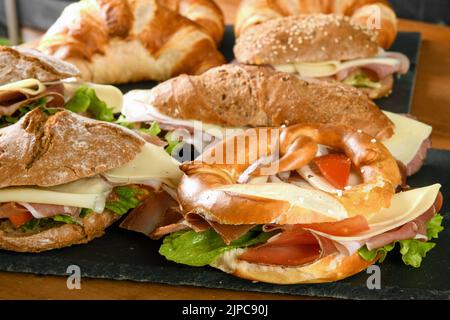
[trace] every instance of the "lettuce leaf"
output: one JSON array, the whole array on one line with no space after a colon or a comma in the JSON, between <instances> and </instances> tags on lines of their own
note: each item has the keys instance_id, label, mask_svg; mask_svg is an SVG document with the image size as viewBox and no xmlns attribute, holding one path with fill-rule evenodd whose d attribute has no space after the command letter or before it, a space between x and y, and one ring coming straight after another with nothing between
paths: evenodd
<instances>
[{"instance_id":1,"label":"lettuce leaf","mask_svg":"<svg viewBox=\"0 0 450 320\"><path fill-rule=\"evenodd\" d=\"M381 85L379 82L375 82L370 79L366 74L362 73L355 73L343 81L343 83L353 86L358 87L369 87L367 88L377 89L381 87Z\"/></svg>"},{"instance_id":2,"label":"lettuce leaf","mask_svg":"<svg viewBox=\"0 0 450 320\"><path fill-rule=\"evenodd\" d=\"M161 130L157 122L155 121L154 120L149 128L141 128L140 131L147 134L154 136L157 136L161 131Z\"/></svg>"},{"instance_id":3,"label":"lettuce leaf","mask_svg":"<svg viewBox=\"0 0 450 320\"><path fill-rule=\"evenodd\" d=\"M20 108L10 116L6 116L0 117L0 128L3 127L16 123L20 118L30 111L36 108L45 106L47 102L47 98L46 97L42 97L25 106L24 106Z\"/></svg>"},{"instance_id":4,"label":"lettuce leaf","mask_svg":"<svg viewBox=\"0 0 450 320\"><path fill-rule=\"evenodd\" d=\"M65 108L71 111L79 113L84 112L89 112L98 120L104 121L111 122L115 120L113 112L113 109L108 107L106 103L98 98L93 88L90 88L82 84L75 92L72 98L66 103Z\"/></svg>"},{"instance_id":5,"label":"lettuce leaf","mask_svg":"<svg viewBox=\"0 0 450 320\"><path fill-rule=\"evenodd\" d=\"M168 144L165 148L165 150L169 155L174 156L175 156L175 153L179 151L183 144L184 143L177 138L179 137L174 137L173 134L173 132L167 132L167 133L164 138L166 140Z\"/></svg>"},{"instance_id":6,"label":"lettuce leaf","mask_svg":"<svg viewBox=\"0 0 450 320\"><path fill-rule=\"evenodd\" d=\"M57 216L53 216L52 218L54 221L61 222L68 224L72 224L76 223L73 218L72 216L66 215L55 215Z\"/></svg>"},{"instance_id":7,"label":"lettuce leaf","mask_svg":"<svg viewBox=\"0 0 450 320\"><path fill-rule=\"evenodd\" d=\"M125 186L121 186L114 188L113 192L118 196L118 200L108 201L106 204L106 209L110 210L119 215L122 215L126 213L131 209L138 207L142 202L138 197L145 194L144 190L137 187Z\"/></svg>"},{"instance_id":8,"label":"lettuce leaf","mask_svg":"<svg viewBox=\"0 0 450 320\"><path fill-rule=\"evenodd\" d=\"M220 236L212 229L199 233L192 230L188 231L181 231L173 233L164 238L163 243L160 248L159 253L168 260L192 266L204 266L211 263L224 252L237 248L242 248L266 242L270 237L274 235L274 232L266 233L254 228L240 238L234 241L229 245L225 244Z\"/></svg>"},{"instance_id":9,"label":"lettuce leaf","mask_svg":"<svg viewBox=\"0 0 450 320\"><path fill-rule=\"evenodd\" d=\"M435 247L435 243L412 239L410 240L403 240L394 242L381 248L375 249L369 251L366 246L364 246L358 250L360 256L367 261L374 259L379 253L380 255L379 263L383 262L388 252L394 249L397 242L400 244L400 253L402 256L402 260L405 264L416 268L420 267L423 259L430 250ZM427 222L427 236L428 240L432 240L434 238L438 238L438 234L443 230L442 221L444 216L437 214Z\"/></svg>"}]
</instances>

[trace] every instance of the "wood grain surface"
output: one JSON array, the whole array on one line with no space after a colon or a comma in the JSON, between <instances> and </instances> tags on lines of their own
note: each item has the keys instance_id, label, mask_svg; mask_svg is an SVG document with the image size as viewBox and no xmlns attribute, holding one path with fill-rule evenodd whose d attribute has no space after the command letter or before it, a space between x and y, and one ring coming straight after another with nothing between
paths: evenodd
<instances>
[{"instance_id":1,"label":"wood grain surface","mask_svg":"<svg viewBox=\"0 0 450 320\"><path fill-rule=\"evenodd\" d=\"M304 297L245 292L237 292L226 290L199 288L184 286L173 286L123 281L88 279L82 279L81 290L68 290L66 284L66 277L45 276L0 272L0 299L222 299L226 300L233 299L306 299ZM433 126L433 147L450 149L450 28L441 26L406 20L399 20L399 31L416 31L421 32L423 41L420 56L412 113L420 120ZM227 23L232 24L239 0L217 0L224 11Z\"/></svg>"}]
</instances>

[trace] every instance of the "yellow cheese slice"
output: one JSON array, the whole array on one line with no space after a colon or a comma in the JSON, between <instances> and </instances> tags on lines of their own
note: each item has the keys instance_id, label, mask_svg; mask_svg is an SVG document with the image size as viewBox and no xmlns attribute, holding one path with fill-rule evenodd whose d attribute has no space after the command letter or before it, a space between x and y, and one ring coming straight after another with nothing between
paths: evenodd
<instances>
[{"instance_id":1,"label":"yellow cheese slice","mask_svg":"<svg viewBox=\"0 0 450 320\"><path fill-rule=\"evenodd\" d=\"M346 210L338 200L324 192L308 188L303 188L294 184L284 183L266 183L262 184L236 184L223 186L215 189L218 190L227 191L239 194L254 196L262 198L285 201L290 203L291 207L299 207L315 211L328 217L338 220L344 219L348 217L348 214Z\"/></svg>"},{"instance_id":2,"label":"yellow cheese slice","mask_svg":"<svg viewBox=\"0 0 450 320\"><path fill-rule=\"evenodd\" d=\"M26 80L22 80L15 82L11 83L0 86L0 91L14 91L21 92L21 93L33 96L41 94L46 89L45 85L40 82L39 80L35 79L24 79Z\"/></svg>"},{"instance_id":3,"label":"yellow cheese slice","mask_svg":"<svg viewBox=\"0 0 450 320\"><path fill-rule=\"evenodd\" d=\"M86 178L70 183L53 187L46 188L42 187L11 187L0 189L0 202L23 202L69 206L92 209L96 212L103 212L107 196L113 188L101 178Z\"/></svg>"},{"instance_id":4,"label":"yellow cheese slice","mask_svg":"<svg viewBox=\"0 0 450 320\"><path fill-rule=\"evenodd\" d=\"M179 168L179 162L173 158L162 148L146 142L141 151L131 162L102 174L108 180L114 183L123 183L127 184L134 183L143 183L146 181L157 179L166 179L167 181L171 181L174 187L181 178L183 173Z\"/></svg>"},{"instance_id":5,"label":"yellow cheese slice","mask_svg":"<svg viewBox=\"0 0 450 320\"><path fill-rule=\"evenodd\" d=\"M122 92L117 88L111 85L104 85L92 83L65 82L64 81L65 94L68 100L80 86L84 85L95 90L96 94L98 98L106 103L109 108L112 108L114 113L118 113L122 111L123 101L124 100Z\"/></svg>"},{"instance_id":6,"label":"yellow cheese slice","mask_svg":"<svg viewBox=\"0 0 450 320\"><path fill-rule=\"evenodd\" d=\"M433 127L413 119L404 116L389 112L383 111L388 118L394 123L395 127L393 136L388 139L382 141L383 143L389 150L393 156L407 166L416 155L423 141L430 136Z\"/></svg>"}]
</instances>

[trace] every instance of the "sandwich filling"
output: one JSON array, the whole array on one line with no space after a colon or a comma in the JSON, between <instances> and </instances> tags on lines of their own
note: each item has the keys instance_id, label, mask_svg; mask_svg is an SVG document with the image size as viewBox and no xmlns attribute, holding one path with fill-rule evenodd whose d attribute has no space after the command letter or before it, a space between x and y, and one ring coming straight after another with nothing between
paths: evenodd
<instances>
[{"instance_id":1,"label":"sandwich filling","mask_svg":"<svg viewBox=\"0 0 450 320\"><path fill-rule=\"evenodd\" d=\"M390 78L395 74L403 75L408 72L410 65L409 59L404 54L397 52L386 52L382 51L380 54L372 58L357 59L346 61L305 62L297 63L273 65L276 70L298 75L303 78L316 78L322 80L330 80L337 81L360 88L372 89L379 90L385 85L392 87L392 83L388 83Z\"/></svg>"},{"instance_id":2,"label":"sandwich filling","mask_svg":"<svg viewBox=\"0 0 450 320\"><path fill-rule=\"evenodd\" d=\"M0 217L1 229L11 234L35 233L64 224L74 224L83 225L83 219L92 214L101 214L106 211L112 212L120 217L131 210L139 207L156 193L163 191L175 197L174 188L182 173L178 168L179 163L168 155L161 147L149 143L145 143L140 153L130 162L120 167L105 172L97 176L86 178L60 185L48 187L27 186L23 187L9 187L0 189Z\"/></svg>"},{"instance_id":3,"label":"sandwich filling","mask_svg":"<svg viewBox=\"0 0 450 320\"><path fill-rule=\"evenodd\" d=\"M64 108L84 115L99 120L111 122L116 120L115 114L120 112L122 105L123 96L119 89L112 86L87 83L84 84L75 82L63 81L56 81L44 83L36 79L26 79L0 86L0 127L4 127L15 123L28 112L38 107L55 108Z\"/></svg>"}]
</instances>

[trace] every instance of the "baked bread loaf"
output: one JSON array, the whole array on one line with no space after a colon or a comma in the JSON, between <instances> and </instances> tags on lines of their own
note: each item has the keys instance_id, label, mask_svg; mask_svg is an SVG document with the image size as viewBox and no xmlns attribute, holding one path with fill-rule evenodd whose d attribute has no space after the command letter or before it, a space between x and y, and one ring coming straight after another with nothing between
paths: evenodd
<instances>
[{"instance_id":1,"label":"baked bread loaf","mask_svg":"<svg viewBox=\"0 0 450 320\"><path fill-rule=\"evenodd\" d=\"M102 236L107 228L129 210L139 205L141 201L151 194L152 188L134 184L130 181L120 184L120 188L126 187L126 204L124 208L121 190L107 181L112 169L121 168L135 159L147 148L145 140L132 131L118 125L85 118L66 110L45 111L39 107L28 113L16 123L8 127L0 129L0 189L1 193L0 214L0 249L22 252L39 252L88 242L95 238ZM27 222L33 223L26 227Z\"/></svg>"},{"instance_id":2,"label":"baked bread loaf","mask_svg":"<svg viewBox=\"0 0 450 320\"><path fill-rule=\"evenodd\" d=\"M27 48L0 46L0 85L14 82L30 78L36 79L42 82L52 82L67 78L75 77L79 75L78 69L73 65L47 55L45 55L36 50Z\"/></svg>"},{"instance_id":3,"label":"baked bread loaf","mask_svg":"<svg viewBox=\"0 0 450 320\"><path fill-rule=\"evenodd\" d=\"M231 64L214 68L199 76L182 75L162 83L150 90L131 92L126 95L130 102L134 97L165 116L180 119L201 121L226 127L258 126L276 126L311 122L322 123L345 124L364 131L380 139L387 138L393 134L393 124L367 96L353 87L342 84L319 81L304 81L293 75L276 71L272 68L265 66L261 67L245 65ZM134 107L132 102L124 105L123 113L128 117Z\"/></svg>"},{"instance_id":4,"label":"baked bread loaf","mask_svg":"<svg viewBox=\"0 0 450 320\"><path fill-rule=\"evenodd\" d=\"M210 68L225 63L224 58L217 48L224 31L224 23L222 13L212 0L134 0L86 0L69 5L55 23L44 36L38 46L39 50L74 64L80 69L82 80L100 83L123 83L147 80L162 81L182 73L199 74Z\"/></svg>"},{"instance_id":5,"label":"baked bread loaf","mask_svg":"<svg viewBox=\"0 0 450 320\"><path fill-rule=\"evenodd\" d=\"M349 16L353 22L366 27L372 28L377 28L377 41L380 46L384 48L389 48L395 39L397 34L397 20L396 15L390 6L388 0L323 0L319 1L315 0L244 0L240 3L235 24L235 32L237 36L241 35L247 30L254 26L272 19L302 14L322 13L329 14L339 14Z\"/></svg>"},{"instance_id":6,"label":"baked bread loaf","mask_svg":"<svg viewBox=\"0 0 450 320\"><path fill-rule=\"evenodd\" d=\"M312 78L321 80L342 82L359 88L373 99L381 98L391 94L394 74L404 74L408 72L410 63L408 57L398 52L387 52L379 47L376 32L354 22L349 17L331 14L306 14L267 20L248 29L237 39L234 49L236 60L240 63L256 65L272 65L278 70L298 75L303 78Z\"/></svg>"}]
</instances>

